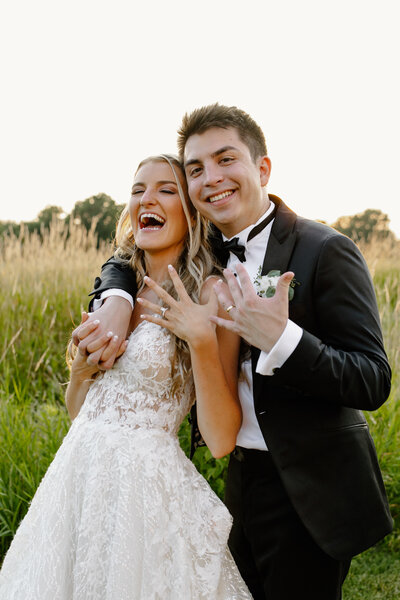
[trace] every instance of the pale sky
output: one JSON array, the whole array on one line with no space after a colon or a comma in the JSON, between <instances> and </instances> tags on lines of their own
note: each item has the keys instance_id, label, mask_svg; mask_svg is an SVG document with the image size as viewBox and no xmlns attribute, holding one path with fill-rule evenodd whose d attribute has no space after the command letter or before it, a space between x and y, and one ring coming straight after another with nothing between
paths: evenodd
<instances>
[{"instance_id":1,"label":"pale sky","mask_svg":"<svg viewBox=\"0 0 400 600\"><path fill-rule=\"evenodd\" d=\"M253 0L149 1L140 3L126 0L14 0L3 5L0 14L1 85L0 176L1 220L32 220L45 205L59 205L68 213L76 202L103 191L119 203L128 201L133 174L139 161L150 154L175 151L176 130L185 111L214 102L239 106L251 114L264 130L273 167L268 191L281 197L298 214L332 223L336 218L376 207L389 215L392 229L400 238L400 154L399 27L400 3L396 0Z\"/></svg>"}]
</instances>

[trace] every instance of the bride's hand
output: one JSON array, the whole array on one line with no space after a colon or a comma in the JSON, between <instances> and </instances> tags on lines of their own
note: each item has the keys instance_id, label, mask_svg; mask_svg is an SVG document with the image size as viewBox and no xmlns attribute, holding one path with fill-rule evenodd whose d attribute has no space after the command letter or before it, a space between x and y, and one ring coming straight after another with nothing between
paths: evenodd
<instances>
[{"instance_id":1,"label":"bride's hand","mask_svg":"<svg viewBox=\"0 0 400 600\"><path fill-rule=\"evenodd\" d=\"M185 289L183 284L176 271L170 264L168 270L178 296L179 300L174 299L162 288L149 277L145 277L145 282L148 287L156 293L163 302L163 307L150 302L142 298L137 298L137 302L143 306L151 310L154 314L144 314L140 316L146 320L162 326L190 344L196 344L204 341L215 335L215 327L208 317L215 315L218 311L218 304L217 299L213 291L210 295L208 302L205 304L197 304L191 300Z\"/></svg>"}]
</instances>

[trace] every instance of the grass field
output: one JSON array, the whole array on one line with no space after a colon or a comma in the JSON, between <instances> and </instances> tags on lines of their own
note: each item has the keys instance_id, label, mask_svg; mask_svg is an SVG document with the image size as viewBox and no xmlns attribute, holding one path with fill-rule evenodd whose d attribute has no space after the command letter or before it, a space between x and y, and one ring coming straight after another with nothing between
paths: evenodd
<instances>
[{"instance_id":1,"label":"grass field","mask_svg":"<svg viewBox=\"0 0 400 600\"><path fill-rule=\"evenodd\" d=\"M80 311L87 306L87 290L104 261L110 254L110 247L103 246L97 250L94 235L76 227L67 239L61 225L54 225L41 241L38 236L0 239L0 447L1 451L0 474L0 561L7 548L19 522L25 513L31 498L69 426L69 421L63 403L64 388L68 378L64 357L65 349L71 330L80 320ZM380 546L365 553L355 559L345 587L345 600L367 600L399 598L400 550L400 399L399 395L400 285L400 250L373 242L363 250L373 275L380 309L386 347L393 370L393 386L390 398L379 411L367 415L380 460L396 526L395 531ZM219 495L223 494L226 458L216 462L205 448L196 453L195 463ZM189 430L185 425L180 434L182 445L188 449Z\"/></svg>"}]
</instances>

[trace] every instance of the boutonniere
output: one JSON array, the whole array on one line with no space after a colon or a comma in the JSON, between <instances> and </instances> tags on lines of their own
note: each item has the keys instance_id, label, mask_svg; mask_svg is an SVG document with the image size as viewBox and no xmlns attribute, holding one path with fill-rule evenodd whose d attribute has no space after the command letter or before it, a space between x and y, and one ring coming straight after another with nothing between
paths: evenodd
<instances>
[{"instance_id":1,"label":"boutonniere","mask_svg":"<svg viewBox=\"0 0 400 600\"><path fill-rule=\"evenodd\" d=\"M266 275L262 276L262 270L261 265L258 270L257 275L254 281L255 288L257 293L260 297L269 298L273 297L275 293L278 280L282 273L278 270L272 270ZM294 290L295 286L300 284L294 277L290 283L289 290L289 301L293 300L294 294Z\"/></svg>"}]
</instances>

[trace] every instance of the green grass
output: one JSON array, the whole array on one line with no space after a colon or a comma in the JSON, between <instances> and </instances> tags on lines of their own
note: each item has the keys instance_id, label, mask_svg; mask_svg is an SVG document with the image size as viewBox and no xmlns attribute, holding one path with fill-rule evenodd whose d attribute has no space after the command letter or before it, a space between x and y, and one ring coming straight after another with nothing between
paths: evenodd
<instances>
[{"instance_id":1,"label":"green grass","mask_svg":"<svg viewBox=\"0 0 400 600\"><path fill-rule=\"evenodd\" d=\"M63 399L68 374L64 358L66 345L74 324L79 322L81 309L86 308L88 287L111 251L104 246L97 250L94 236L77 227L67 238L58 224L44 238L43 244L35 236L0 240L0 524L0 561L40 481L70 425ZM393 370L393 382L391 397L380 410L367 415L376 446L395 522L395 531L377 547L355 558L345 586L344 600L373 600L399 598L400 554L400 394L399 390L400 336L400 252L394 255L373 244L364 250L374 276L386 347ZM227 458L216 461L205 448L197 450L194 462L219 496L223 497ZM185 423L180 432L180 439L185 452L189 450L189 427Z\"/></svg>"},{"instance_id":2,"label":"green grass","mask_svg":"<svg viewBox=\"0 0 400 600\"><path fill-rule=\"evenodd\" d=\"M4 554L15 531L20 521L25 514L29 504L42 478L69 428L69 419L65 409L53 401L43 403L15 402L12 396L8 401L4 401L0 407L0 433L2 456L0 467L0 558Z\"/></svg>"},{"instance_id":3,"label":"green grass","mask_svg":"<svg viewBox=\"0 0 400 600\"><path fill-rule=\"evenodd\" d=\"M397 553L390 552L385 546L380 546L373 548L353 559L351 567L343 588L343 600L398 600L400 597L400 557Z\"/></svg>"}]
</instances>

